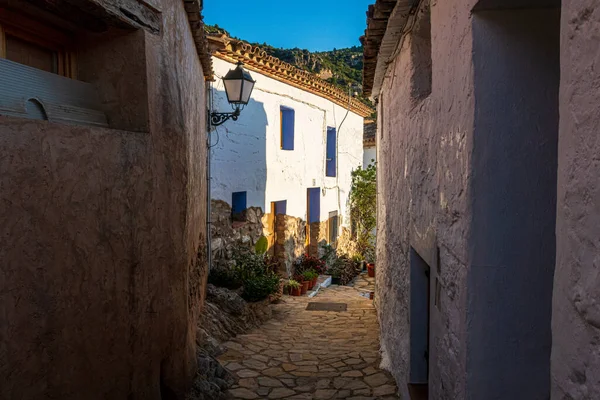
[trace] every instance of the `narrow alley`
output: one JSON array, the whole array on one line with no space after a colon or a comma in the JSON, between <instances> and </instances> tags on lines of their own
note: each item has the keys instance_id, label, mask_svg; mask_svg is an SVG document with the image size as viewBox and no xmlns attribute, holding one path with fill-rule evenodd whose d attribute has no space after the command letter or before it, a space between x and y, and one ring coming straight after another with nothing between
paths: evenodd
<instances>
[{"instance_id":1,"label":"narrow alley","mask_svg":"<svg viewBox=\"0 0 600 400\"><path fill-rule=\"evenodd\" d=\"M358 400L377 399L397 399L395 383L391 375L379 369L379 331L375 309L371 300L360 295L357 289L344 286L332 286L320 291L314 298L285 296L279 304L274 304L274 318L253 332L239 336L224 345L229 350L219 358L222 364L239 378L239 382L228 391L233 399L350 399ZM347 304L347 311L312 311L306 310L308 304L313 302Z\"/></svg>"}]
</instances>

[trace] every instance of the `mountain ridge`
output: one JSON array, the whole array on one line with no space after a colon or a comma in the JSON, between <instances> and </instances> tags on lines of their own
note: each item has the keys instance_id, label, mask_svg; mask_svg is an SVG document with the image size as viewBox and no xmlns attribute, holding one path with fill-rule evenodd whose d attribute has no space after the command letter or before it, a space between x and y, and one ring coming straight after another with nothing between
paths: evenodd
<instances>
[{"instance_id":1,"label":"mountain ridge","mask_svg":"<svg viewBox=\"0 0 600 400\"><path fill-rule=\"evenodd\" d=\"M266 43L253 43L231 36L228 31L216 25L206 25L206 32L213 35L224 34L235 39L240 40L262 49L268 54L294 66L299 69L307 71L316 75L328 82L344 90L350 90L360 97L364 101L370 104L362 95L363 46L357 46L339 49L335 48L331 51L313 52L305 49L295 48L289 49L277 48Z\"/></svg>"}]
</instances>

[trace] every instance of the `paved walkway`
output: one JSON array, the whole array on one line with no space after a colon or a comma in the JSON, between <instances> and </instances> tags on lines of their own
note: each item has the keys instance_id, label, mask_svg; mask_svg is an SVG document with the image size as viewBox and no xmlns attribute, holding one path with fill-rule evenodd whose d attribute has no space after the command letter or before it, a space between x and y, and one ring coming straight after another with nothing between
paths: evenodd
<instances>
[{"instance_id":1,"label":"paved walkway","mask_svg":"<svg viewBox=\"0 0 600 400\"><path fill-rule=\"evenodd\" d=\"M359 295L355 288L333 286L321 290L315 298L284 296L282 303L274 305L274 319L249 334L239 336L224 345L229 350L218 358L226 368L236 374L240 381L228 391L232 399L322 399L379 400L397 399L395 383L389 374L378 369L379 361L378 325L372 301ZM347 303L347 312L306 311L308 302L326 302Z\"/></svg>"}]
</instances>

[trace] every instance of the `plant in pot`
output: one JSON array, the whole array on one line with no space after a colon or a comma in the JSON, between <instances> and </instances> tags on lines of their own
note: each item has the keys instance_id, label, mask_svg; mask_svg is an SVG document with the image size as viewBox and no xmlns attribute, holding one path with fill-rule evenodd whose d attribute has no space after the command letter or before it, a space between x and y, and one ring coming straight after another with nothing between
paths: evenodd
<instances>
[{"instance_id":1,"label":"plant in pot","mask_svg":"<svg viewBox=\"0 0 600 400\"><path fill-rule=\"evenodd\" d=\"M301 294L303 295L307 293L308 292L309 282L305 280L303 274L301 273L294 275L294 280L295 280L300 283L301 287Z\"/></svg>"},{"instance_id":2,"label":"plant in pot","mask_svg":"<svg viewBox=\"0 0 600 400\"><path fill-rule=\"evenodd\" d=\"M297 281L293 279L288 281L288 286L290 289L290 295L295 296L301 296L301 284Z\"/></svg>"},{"instance_id":3,"label":"plant in pot","mask_svg":"<svg viewBox=\"0 0 600 400\"><path fill-rule=\"evenodd\" d=\"M375 277L375 264L373 263L369 263L367 264L367 268L368 276L371 277Z\"/></svg>"},{"instance_id":4,"label":"plant in pot","mask_svg":"<svg viewBox=\"0 0 600 400\"><path fill-rule=\"evenodd\" d=\"M316 285L319 277L319 273L315 272L317 271L312 270L313 275L313 279L312 281L313 287Z\"/></svg>"},{"instance_id":5,"label":"plant in pot","mask_svg":"<svg viewBox=\"0 0 600 400\"><path fill-rule=\"evenodd\" d=\"M341 278L342 272L337 263L328 268L327 272L332 278L332 284L336 285L340 285L341 283Z\"/></svg>"},{"instance_id":6,"label":"plant in pot","mask_svg":"<svg viewBox=\"0 0 600 400\"><path fill-rule=\"evenodd\" d=\"M307 270L309 271L304 271L302 275L304 279L305 282L306 280L309 284L307 289L312 290L316 282L316 278L318 278L318 274L312 270Z\"/></svg>"},{"instance_id":7,"label":"plant in pot","mask_svg":"<svg viewBox=\"0 0 600 400\"><path fill-rule=\"evenodd\" d=\"M324 261L318 258L310 256L305 254L300 257L295 261L295 265L294 267L297 274L303 273L305 271L312 270L319 274L323 274L326 268L326 265Z\"/></svg>"}]
</instances>

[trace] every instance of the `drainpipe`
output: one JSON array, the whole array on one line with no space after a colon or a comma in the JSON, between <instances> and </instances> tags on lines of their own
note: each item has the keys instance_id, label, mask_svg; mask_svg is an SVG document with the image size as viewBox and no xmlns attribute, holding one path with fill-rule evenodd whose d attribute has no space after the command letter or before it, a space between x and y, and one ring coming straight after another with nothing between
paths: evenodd
<instances>
[{"instance_id":1,"label":"drainpipe","mask_svg":"<svg viewBox=\"0 0 600 400\"><path fill-rule=\"evenodd\" d=\"M339 145L341 134L340 136L341 129L343 125L351 110L351 105L352 97L351 93L352 89L351 85L349 85L349 90L348 94L349 98L348 107L347 111L343 119L340 124L336 130L336 166L336 184L338 204L339 215L338 220L338 237L339 233L340 222L343 217L341 211L342 211L341 202L341 189L339 183L339 158Z\"/></svg>"},{"instance_id":2,"label":"drainpipe","mask_svg":"<svg viewBox=\"0 0 600 400\"><path fill-rule=\"evenodd\" d=\"M206 172L207 180L207 196L206 200L207 220L207 225L206 227L207 231L206 235L207 239L207 255L208 271L212 270L212 243L211 228L212 224L211 207L211 133L213 128L211 121L211 113L213 105L212 90L212 82L207 87L207 96L206 94L207 102L207 136L206 140L207 158Z\"/></svg>"}]
</instances>

